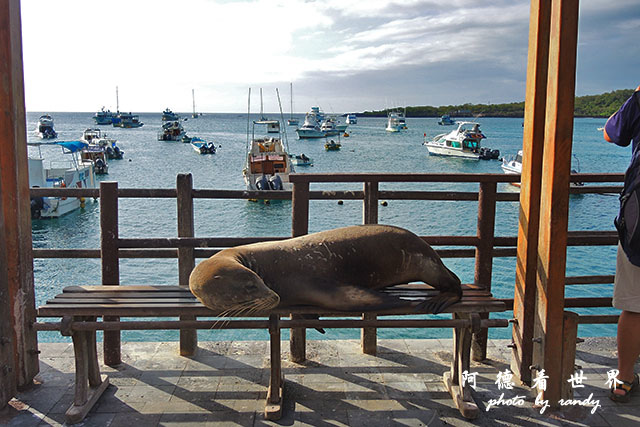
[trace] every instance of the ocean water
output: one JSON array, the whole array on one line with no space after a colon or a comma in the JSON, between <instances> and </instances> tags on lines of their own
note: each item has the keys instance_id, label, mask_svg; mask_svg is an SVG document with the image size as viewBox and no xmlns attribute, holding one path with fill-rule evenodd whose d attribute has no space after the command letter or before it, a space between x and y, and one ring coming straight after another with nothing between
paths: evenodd
<instances>
[{"instance_id":1,"label":"ocean water","mask_svg":"<svg viewBox=\"0 0 640 427\"><path fill-rule=\"evenodd\" d=\"M183 122L187 133L216 143L220 147L215 155L198 155L188 143L158 141L156 135L162 126L159 112L139 114L144 126L135 130L100 126L101 130L116 139L126 158L109 162L109 174L98 179L118 182L119 188L175 188L177 173L191 173L196 189L245 189L242 175L247 139L247 114L208 114ZM499 161L471 161L429 156L423 144L423 135L432 136L453 129L437 125L437 118L408 118L406 132L387 133L385 118L358 118L358 124L349 126L349 137L341 137L342 149L336 152L325 152L322 140L298 140L293 127L286 126L289 151L298 154L303 153L315 160L313 167L297 167L297 172L407 172L430 173L502 173ZM291 231L291 202L278 200L268 204L237 200L195 200L195 236L289 236ZM472 235L476 233L477 202L419 201L389 200L387 206L379 206L379 223L402 226L420 235ZM34 248L99 248L99 204L89 200L84 208L57 219L34 220L32 228ZM580 118L574 121L573 167L589 173L624 172L630 158L630 149L617 147L605 142L597 128L604 125L605 119ZM120 199L119 228L121 238L176 236L176 202L169 199ZM34 259L37 304L41 304L68 285L101 283L99 259ZM569 230L612 230L618 203L616 195L575 195L570 198ZM176 259L123 259L120 264L121 284L176 284L178 275ZM335 201L311 201L309 230L313 232L362 222L362 201L346 201L341 206ZM567 275L613 274L615 270L615 247L573 247L568 249ZM500 150L502 156L514 155L522 145L522 119L500 118L480 118L481 128L487 137L483 145ZM84 129L95 126L91 113L52 113L59 140L78 140ZM515 258L494 258L492 288L497 297L512 297L515 277ZM518 202L499 202L497 207L496 236L513 236L517 234ZM269 339L266 331L199 331L200 340ZM477 184L414 183L410 184L381 184L380 189L477 190ZM450 330L380 329L379 337L450 337ZM123 340L162 341L178 340L176 331L125 331ZM466 283L473 282L474 259L444 259L445 263ZM594 296L611 295L612 285L566 287L566 296ZM615 334L615 325L580 325L579 336L606 336ZM333 330L324 335L309 330L308 339L338 339L359 337L359 330ZM29 143L38 141L33 131L40 113L30 112L27 117ZM314 184L311 189L361 189L361 184ZM64 160L60 147L41 147L46 160ZM40 332L40 341L64 341L60 334ZM511 335L509 329L491 329L490 337L506 338ZM576 309L581 313L617 313L612 309ZM516 187L500 184L499 191L514 192Z\"/></svg>"}]
</instances>

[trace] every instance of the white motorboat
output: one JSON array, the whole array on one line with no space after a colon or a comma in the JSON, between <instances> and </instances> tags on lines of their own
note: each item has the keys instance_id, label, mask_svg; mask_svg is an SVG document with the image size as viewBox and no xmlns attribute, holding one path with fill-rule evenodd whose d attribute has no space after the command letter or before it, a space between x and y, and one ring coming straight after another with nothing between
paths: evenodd
<instances>
[{"instance_id":1,"label":"white motorboat","mask_svg":"<svg viewBox=\"0 0 640 427\"><path fill-rule=\"evenodd\" d=\"M430 155L437 155L458 157L475 160L483 158L492 158L493 151L489 150L490 152L486 154L487 150L481 148L481 140L486 138L479 128L480 124L473 122L459 122L457 129L448 133L439 134L431 140L427 140L426 133L424 144L427 148ZM495 158L500 155L498 152Z\"/></svg>"},{"instance_id":2,"label":"white motorboat","mask_svg":"<svg viewBox=\"0 0 640 427\"><path fill-rule=\"evenodd\" d=\"M131 113L117 113L113 120L113 126L123 128L137 128L143 126L144 123L140 122L139 116Z\"/></svg>"},{"instance_id":3,"label":"white motorboat","mask_svg":"<svg viewBox=\"0 0 640 427\"><path fill-rule=\"evenodd\" d=\"M311 112L306 114L305 119L303 125L296 130L299 139L323 138L325 136L324 132L320 129L320 123L317 118L317 115Z\"/></svg>"},{"instance_id":4,"label":"white motorboat","mask_svg":"<svg viewBox=\"0 0 640 427\"><path fill-rule=\"evenodd\" d=\"M325 137L338 135L341 131L337 128L337 125L335 119L331 117L328 117L321 123L320 128L321 132L323 133Z\"/></svg>"},{"instance_id":5,"label":"white motorboat","mask_svg":"<svg viewBox=\"0 0 640 427\"><path fill-rule=\"evenodd\" d=\"M501 167L505 174L510 174L521 175L522 169L523 151L519 150L516 155L516 156L508 158L503 158ZM574 156L578 166L574 169L572 164L571 173L580 173L579 160ZM584 182L571 182L570 185L571 188L581 187L584 186ZM520 182L513 182L512 185L520 187Z\"/></svg>"},{"instance_id":6,"label":"white motorboat","mask_svg":"<svg viewBox=\"0 0 640 427\"><path fill-rule=\"evenodd\" d=\"M96 175L103 175L108 174L108 168L107 157L104 148L96 145L88 145L82 149L80 153L80 157L83 162L89 162L93 164L94 171Z\"/></svg>"},{"instance_id":7,"label":"white motorboat","mask_svg":"<svg viewBox=\"0 0 640 427\"><path fill-rule=\"evenodd\" d=\"M501 167L505 174L516 174L520 175L522 171L522 163L523 151L519 150L515 157L507 158L503 158ZM519 183L512 183L515 185L519 185Z\"/></svg>"},{"instance_id":8,"label":"white motorboat","mask_svg":"<svg viewBox=\"0 0 640 427\"><path fill-rule=\"evenodd\" d=\"M393 111L388 112L388 118L387 122L386 131L391 132L399 132L407 128L406 123L404 116L401 112Z\"/></svg>"},{"instance_id":9,"label":"white motorboat","mask_svg":"<svg viewBox=\"0 0 640 427\"><path fill-rule=\"evenodd\" d=\"M351 124L357 124L357 118L356 114L351 113L346 115L346 122L348 125Z\"/></svg>"},{"instance_id":10,"label":"white motorboat","mask_svg":"<svg viewBox=\"0 0 640 427\"><path fill-rule=\"evenodd\" d=\"M191 137L190 142L195 151L200 154L216 154L216 149L214 142L208 142L198 137Z\"/></svg>"},{"instance_id":11,"label":"white motorboat","mask_svg":"<svg viewBox=\"0 0 640 427\"><path fill-rule=\"evenodd\" d=\"M57 134L54 129L54 124L53 120L51 116L46 114L39 117L37 126L35 130L38 136L42 139L53 139L57 137Z\"/></svg>"},{"instance_id":12,"label":"white motorboat","mask_svg":"<svg viewBox=\"0 0 640 427\"><path fill-rule=\"evenodd\" d=\"M95 146L99 147L105 151L107 159L114 159L118 160L123 158L124 152L117 145L117 140L113 138L108 137L106 133L103 134L100 129L87 128L83 133L81 140L87 143L90 147Z\"/></svg>"},{"instance_id":13,"label":"white motorboat","mask_svg":"<svg viewBox=\"0 0 640 427\"><path fill-rule=\"evenodd\" d=\"M308 157L303 153L299 155L289 154L292 163L297 166L312 166L313 164L313 159Z\"/></svg>"},{"instance_id":14,"label":"white motorboat","mask_svg":"<svg viewBox=\"0 0 640 427\"><path fill-rule=\"evenodd\" d=\"M181 141L185 135L184 129L180 121L169 121L162 124L162 131L158 132L157 137L158 141Z\"/></svg>"},{"instance_id":15,"label":"white motorboat","mask_svg":"<svg viewBox=\"0 0 640 427\"><path fill-rule=\"evenodd\" d=\"M63 153L69 157L69 161L50 161L46 167L40 148L41 144L28 144L39 148L37 155L29 156L28 162L29 176L29 184L31 188L92 188L96 187L96 181L93 162L83 161L80 156L81 151L87 147L86 143L80 141L56 142L55 145L62 147ZM84 198L76 197L31 197L31 212L32 218L51 218L61 216L84 206L85 202Z\"/></svg>"}]
</instances>

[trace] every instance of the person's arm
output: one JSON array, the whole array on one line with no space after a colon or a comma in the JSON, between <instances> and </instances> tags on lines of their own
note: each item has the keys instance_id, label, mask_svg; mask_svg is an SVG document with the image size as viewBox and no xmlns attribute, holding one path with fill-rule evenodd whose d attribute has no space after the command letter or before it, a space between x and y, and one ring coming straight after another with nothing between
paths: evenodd
<instances>
[{"instance_id":1,"label":"person's arm","mask_svg":"<svg viewBox=\"0 0 640 427\"><path fill-rule=\"evenodd\" d=\"M639 85L632 96L626 101L620 109L610 116L605 125L603 131L603 136L606 141L623 146L629 145L631 138L628 127L630 126L630 116L638 116L638 103L633 98L640 89L640 85Z\"/></svg>"}]
</instances>

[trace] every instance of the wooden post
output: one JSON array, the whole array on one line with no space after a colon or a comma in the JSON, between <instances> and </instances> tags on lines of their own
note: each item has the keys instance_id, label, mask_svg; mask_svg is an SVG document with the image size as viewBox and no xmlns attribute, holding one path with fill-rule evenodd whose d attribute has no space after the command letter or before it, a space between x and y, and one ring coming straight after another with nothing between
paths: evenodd
<instances>
[{"instance_id":1,"label":"wooden post","mask_svg":"<svg viewBox=\"0 0 640 427\"><path fill-rule=\"evenodd\" d=\"M556 405L562 394L562 387L569 378L563 377L563 349L564 286L565 282L569 187L574 111L576 60L578 17L578 0L552 0L550 32L545 137L540 214L540 229L538 243L537 291L534 338L542 338L534 343L533 363L546 371L549 379L543 398Z\"/></svg>"},{"instance_id":2,"label":"wooden post","mask_svg":"<svg viewBox=\"0 0 640 427\"><path fill-rule=\"evenodd\" d=\"M475 264L474 283L485 286L488 291L491 291L492 269L494 240L497 186L496 182L481 182L479 189L478 212L477 232L478 242L475 255ZM471 346L473 360L480 361L486 359L488 333L488 329L484 328L474 333ZM482 313L481 318L486 319L489 317L488 313Z\"/></svg>"},{"instance_id":3,"label":"wooden post","mask_svg":"<svg viewBox=\"0 0 640 427\"><path fill-rule=\"evenodd\" d=\"M194 213L192 192L193 188L193 180L191 174L178 174L177 179L177 211L178 237L194 237ZM194 251L193 247L179 247L178 253L179 286L189 288L189 277L195 266ZM197 347L197 329L180 329L180 355L185 356L192 356L196 353ZM181 316L180 320L196 320L195 316Z\"/></svg>"},{"instance_id":4,"label":"wooden post","mask_svg":"<svg viewBox=\"0 0 640 427\"><path fill-rule=\"evenodd\" d=\"M364 185L363 214L363 224L378 224L378 199L379 183L375 181L366 181ZM363 353L373 355L375 355L377 351L377 328L371 327L361 328L361 346ZM376 320L377 317L375 313L362 313L362 320Z\"/></svg>"},{"instance_id":5,"label":"wooden post","mask_svg":"<svg viewBox=\"0 0 640 427\"><path fill-rule=\"evenodd\" d=\"M101 243L102 285L120 285L119 274L118 231L118 182L104 181L100 183L100 211ZM103 357L105 365L114 366L121 363L121 336L120 331L105 331L103 345L104 353ZM118 321L118 317L105 316L103 321Z\"/></svg>"},{"instance_id":6,"label":"wooden post","mask_svg":"<svg viewBox=\"0 0 640 427\"><path fill-rule=\"evenodd\" d=\"M308 233L309 210L309 182L294 182L292 196L292 237L304 235ZM291 360L296 363L300 363L306 360L306 328L292 328L290 331L290 348ZM297 319L301 316L291 314L291 319Z\"/></svg>"},{"instance_id":7,"label":"wooden post","mask_svg":"<svg viewBox=\"0 0 640 427\"><path fill-rule=\"evenodd\" d=\"M545 123L547 72L549 49L549 32L551 9L551 0L531 0L528 59L522 165L516 271L513 309L515 321L512 331L513 342L511 364L511 369L523 384L531 385L531 370L532 360L536 286L537 258L543 147Z\"/></svg>"},{"instance_id":8,"label":"wooden post","mask_svg":"<svg viewBox=\"0 0 640 427\"><path fill-rule=\"evenodd\" d=\"M2 208L2 198L0 198L0 412L15 394L17 390L14 354L13 335L11 325L11 304L7 271L7 262L8 256L5 238L5 227L4 214ZM2 194L2 184L0 180L0 194Z\"/></svg>"},{"instance_id":9,"label":"wooden post","mask_svg":"<svg viewBox=\"0 0 640 427\"><path fill-rule=\"evenodd\" d=\"M5 251L4 268L8 285L4 299L0 301L0 310L8 314L10 322L4 326L11 337L1 334L3 353L10 350L13 361L0 365L0 378L6 379L10 394L13 388L11 384L15 381L18 388L28 387L39 370L36 332L31 326L35 318L35 299L28 171L26 125L21 31L20 1L16 0L1 0L0 5L0 76L0 172L2 187L1 197L4 220L2 224L4 235ZM0 401L0 407L5 402Z\"/></svg>"}]
</instances>

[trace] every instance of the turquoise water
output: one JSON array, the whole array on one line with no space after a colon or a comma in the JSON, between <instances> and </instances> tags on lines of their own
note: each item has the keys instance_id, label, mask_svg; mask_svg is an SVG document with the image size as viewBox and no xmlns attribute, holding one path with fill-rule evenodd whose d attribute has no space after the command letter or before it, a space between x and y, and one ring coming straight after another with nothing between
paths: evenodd
<instances>
[{"instance_id":1,"label":"turquoise water","mask_svg":"<svg viewBox=\"0 0 640 427\"><path fill-rule=\"evenodd\" d=\"M120 188L175 188L177 173L192 173L195 189L244 189L242 174L245 153L247 120L244 114L209 114L183 123L188 133L222 145L215 155L198 155L189 144L157 141L156 134L162 125L159 113L139 114L144 126L138 129L100 128L117 139L126 159L109 163L109 174L98 179L118 181ZM293 127L287 127L290 153L303 153L314 159L314 167L298 167L299 172L348 172L501 173L499 161L468 161L429 156L422 142L424 133L430 136L453 129L436 125L438 118L409 118L407 132L387 133L385 118L361 118L348 129L350 136L342 139L342 151L326 153L321 140L297 140ZM291 203L285 200L269 204L224 200L195 200L196 236L289 236L291 227ZM476 233L477 202L392 201L379 208L379 222L401 226L421 235L472 235ZM88 200L86 208L57 219L35 220L32 227L34 248L99 248L99 204ZM573 149L575 166L582 172L624 172L630 157L630 149L616 147L604 142L597 128L604 125L605 119L575 119ZM120 203L119 228L121 238L176 236L176 200L156 199L122 199ZM99 259L35 259L36 303L41 304L69 284L99 284L101 280ZM569 230L613 230L612 220L616 213L617 197L604 195L571 196ZM177 259L123 259L120 266L121 284L177 284ZM362 223L362 202L311 201L310 232ZM567 275L613 274L615 270L615 247L578 247L568 249ZM480 118L481 127L487 138L483 145L499 150L503 156L514 155L522 144L522 119ZM77 140L87 127L95 127L91 113L52 113L60 140ZM495 258L493 269L493 292L499 297L513 297L516 258ZM497 207L496 236L513 236L517 234L517 202L500 202ZM265 331L199 331L200 340L268 339ZM473 282L474 259L445 259L445 263L465 282ZM123 332L124 340L177 340L178 334L172 331ZM567 287L566 296L594 296L611 295L612 285ZM477 184L427 184L404 184L403 189L448 189L477 190ZM615 325L580 325L580 336L615 335ZM330 330L323 336L314 331L309 332L309 339L357 338L358 330ZM425 338L425 330L386 330L378 332L381 337ZM40 113L28 113L29 142L37 141L33 131ZM61 148L42 147L45 159L63 159ZM41 341L62 341L58 333L40 333ZM333 184L315 188L361 189L361 184L339 186ZM511 332L502 329L490 331L492 337L507 338ZM450 330L428 330L429 336L450 336ZM579 309L578 312L617 312L612 309ZM381 184L381 189L401 188L399 184ZM513 186L501 185L499 191L517 191Z\"/></svg>"}]
</instances>

